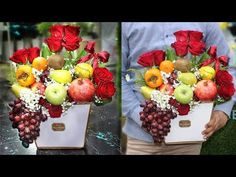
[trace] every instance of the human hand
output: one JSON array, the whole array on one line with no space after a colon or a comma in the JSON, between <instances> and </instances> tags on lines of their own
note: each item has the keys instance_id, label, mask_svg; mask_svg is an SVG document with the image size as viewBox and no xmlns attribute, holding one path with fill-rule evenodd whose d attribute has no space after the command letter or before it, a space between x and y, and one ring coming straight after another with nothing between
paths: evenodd
<instances>
[{"instance_id":1,"label":"human hand","mask_svg":"<svg viewBox=\"0 0 236 177\"><path fill-rule=\"evenodd\" d=\"M205 125L205 130L201 133L203 134L205 139L207 139L211 136L212 136L213 133L225 126L229 118L228 117L225 113L221 111L216 110L212 113L210 121Z\"/></svg>"}]
</instances>

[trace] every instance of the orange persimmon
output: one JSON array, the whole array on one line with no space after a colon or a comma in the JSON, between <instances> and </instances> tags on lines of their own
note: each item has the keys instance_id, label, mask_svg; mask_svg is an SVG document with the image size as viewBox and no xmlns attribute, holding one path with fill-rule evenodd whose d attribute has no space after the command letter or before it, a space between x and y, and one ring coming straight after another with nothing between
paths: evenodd
<instances>
[{"instance_id":1,"label":"orange persimmon","mask_svg":"<svg viewBox=\"0 0 236 177\"><path fill-rule=\"evenodd\" d=\"M171 61L167 60L163 61L160 63L160 65L159 69L164 72L167 73L172 73L174 69L174 65Z\"/></svg>"},{"instance_id":2,"label":"orange persimmon","mask_svg":"<svg viewBox=\"0 0 236 177\"><path fill-rule=\"evenodd\" d=\"M35 78L33 74L32 73L32 68L30 66L26 65L23 65L19 67L18 68L16 71L16 79L19 84L20 85L24 87L30 86L31 85L35 82Z\"/></svg>"},{"instance_id":3,"label":"orange persimmon","mask_svg":"<svg viewBox=\"0 0 236 177\"><path fill-rule=\"evenodd\" d=\"M163 82L162 78L161 73L158 69L154 68L147 70L144 76L145 81L148 86L152 88L156 88L160 86Z\"/></svg>"},{"instance_id":4,"label":"orange persimmon","mask_svg":"<svg viewBox=\"0 0 236 177\"><path fill-rule=\"evenodd\" d=\"M34 59L32 65L32 67L40 71L42 71L46 70L48 66L48 62L45 58L41 57L38 57Z\"/></svg>"}]
</instances>

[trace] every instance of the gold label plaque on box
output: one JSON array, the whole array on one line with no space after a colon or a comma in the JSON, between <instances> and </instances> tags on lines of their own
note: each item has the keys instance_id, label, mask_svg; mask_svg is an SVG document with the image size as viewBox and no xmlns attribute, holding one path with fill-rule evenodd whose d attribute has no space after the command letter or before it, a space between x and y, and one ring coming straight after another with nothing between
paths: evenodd
<instances>
[{"instance_id":1,"label":"gold label plaque on box","mask_svg":"<svg viewBox=\"0 0 236 177\"><path fill-rule=\"evenodd\" d=\"M64 131L65 129L65 124L63 123L53 123L52 126L52 130L55 131Z\"/></svg>"},{"instance_id":2,"label":"gold label plaque on box","mask_svg":"<svg viewBox=\"0 0 236 177\"><path fill-rule=\"evenodd\" d=\"M183 120L179 121L179 126L182 127L190 127L191 125L191 121L189 120Z\"/></svg>"}]
</instances>

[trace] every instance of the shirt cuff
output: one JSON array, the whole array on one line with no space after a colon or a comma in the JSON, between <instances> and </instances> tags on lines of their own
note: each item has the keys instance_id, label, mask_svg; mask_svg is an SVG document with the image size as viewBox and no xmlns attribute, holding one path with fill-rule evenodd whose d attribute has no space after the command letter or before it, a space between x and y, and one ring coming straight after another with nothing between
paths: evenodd
<instances>
[{"instance_id":1,"label":"shirt cuff","mask_svg":"<svg viewBox=\"0 0 236 177\"><path fill-rule=\"evenodd\" d=\"M227 114L230 119L232 109L234 105L234 101L232 99L222 104L217 105L214 107L214 111L215 110L223 111L226 115Z\"/></svg>"},{"instance_id":2,"label":"shirt cuff","mask_svg":"<svg viewBox=\"0 0 236 177\"><path fill-rule=\"evenodd\" d=\"M140 114L139 114L143 109L141 107L137 107L133 112L131 115L131 117L141 128L142 124L142 121L140 119Z\"/></svg>"}]
</instances>

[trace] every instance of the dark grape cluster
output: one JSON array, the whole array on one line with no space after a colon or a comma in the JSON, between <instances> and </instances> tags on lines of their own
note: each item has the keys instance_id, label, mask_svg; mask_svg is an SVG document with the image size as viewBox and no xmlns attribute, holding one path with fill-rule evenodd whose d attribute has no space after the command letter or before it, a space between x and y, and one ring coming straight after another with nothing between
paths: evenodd
<instances>
[{"instance_id":1,"label":"dark grape cluster","mask_svg":"<svg viewBox=\"0 0 236 177\"><path fill-rule=\"evenodd\" d=\"M17 99L9 104L10 108L11 106L11 110L9 113L9 118L12 122L12 127L18 129L20 140L21 140L24 147L29 147L29 144L33 143L33 142L39 135L40 129L40 125L41 121L43 122L47 120L47 116L41 113L43 112L40 111L36 112L32 112L28 109L26 108L24 103L22 100L18 99Z\"/></svg>"},{"instance_id":2,"label":"dark grape cluster","mask_svg":"<svg viewBox=\"0 0 236 177\"><path fill-rule=\"evenodd\" d=\"M177 73L176 72L172 72L170 76L170 77L167 78L168 83L172 85L175 83L173 82L178 82L177 79Z\"/></svg>"},{"instance_id":3,"label":"dark grape cluster","mask_svg":"<svg viewBox=\"0 0 236 177\"><path fill-rule=\"evenodd\" d=\"M44 71L43 72L40 76L40 80L43 84L47 78L50 78L48 77L50 73L49 70L46 70Z\"/></svg>"},{"instance_id":4,"label":"dark grape cluster","mask_svg":"<svg viewBox=\"0 0 236 177\"><path fill-rule=\"evenodd\" d=\"M173 120L176 116L177 118L177 114L171 111L173 110L169 109L166 109L164 110L157 106L157 105L154 101L148 100L146 100L144 104L139 105L144 108L142 112L140 112L140 119L142 122L142 128L143 128L152 135L155 143L159 143L163 142L164 138L170 131L171 125L170 126L171 120L172 118Z\"/></svg>"}]
</instances>

